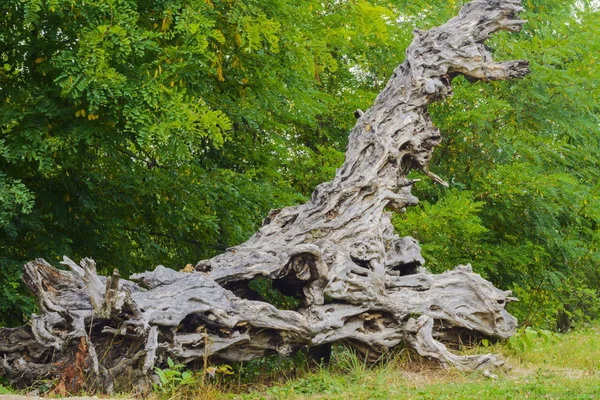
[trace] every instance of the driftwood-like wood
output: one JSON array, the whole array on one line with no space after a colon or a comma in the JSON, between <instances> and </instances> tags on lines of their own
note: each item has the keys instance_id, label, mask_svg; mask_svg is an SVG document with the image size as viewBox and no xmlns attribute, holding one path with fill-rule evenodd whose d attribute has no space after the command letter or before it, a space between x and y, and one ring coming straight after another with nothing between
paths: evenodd
<instances>
[{"instance_id":1,"label":"driftwood-like wood","mask_svg":"<svg viewBox=\"0 0 600 400\"><path fill-rule=\"evenodd\" d=\"M193 367L209 356L213 361L240 362L271 353L287 355L299 349L337 342L346 342L372 359L404 343L421 355L461 369L474 369L501 364L501 360L493 355L456 356L441 343L458 343L472 337L507 338L514 333L518 321L505 310L506 303L513 300L508 291L501 291L472 271L468 264L435 276L422 268L424 262L415 239L395 235L389 212L418 204L410 189L416 181L405 178L410 169L419 169L441 185L448 185L427 168L433 151L442 138L428 115L427 104L452 95L451 80L459 74L470 80L490 81L524 77L529 71L527 61L494 62L483 42L497 30L519 31L524 22L515 16L522 9L520 0L476 0L464 6L457 17L430 31L416 30L404 62L396 68L390 80L369 111L357 113L358 120L349 138L345 161L332 181L318 185L307 204L272 211L259 231L247 241L210 260L200 261L191 272L178 272L159 265L154 271L133 275L129 280L121 279L117 271L109 278L98 276L94 261L84 258L79 265L65 257L63 263L70 271L57 270L40 258L25 265L23 280L38 300L40 312L24 327L0 330L0 373L19 386L26 386L41 378L60 378L67 389L79 387L112 391L150 384L154 367L163 365L168 357ZM297 310L282 310L262 300L248 285L256 277L271 278L274 288L301 300Z\"/></svg>"}]
</instances>

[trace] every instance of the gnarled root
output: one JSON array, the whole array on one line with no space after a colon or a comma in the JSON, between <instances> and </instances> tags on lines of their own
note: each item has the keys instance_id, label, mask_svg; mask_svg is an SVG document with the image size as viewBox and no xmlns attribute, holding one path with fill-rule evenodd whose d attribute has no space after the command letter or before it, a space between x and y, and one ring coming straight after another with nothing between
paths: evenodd
<instances>
[{"instance_id":1,"label":"gnarled root","mask_svg":"<svg viewBox=\"0 0 600 400\"><path fill-rule=\"evenodd\" d=\"M452 353L446 348L446 346L433 338L433 332L434 320L425 314L416 319L412 318L407 321L405 328L405 344L416 351L419 355L428 359L437 360L442 365L447 367L452 366L460 370L470 371L484 369L495 368L505 364L500 356L491 354L464 356L459 356Z\"/></svg>"}]
</instances>

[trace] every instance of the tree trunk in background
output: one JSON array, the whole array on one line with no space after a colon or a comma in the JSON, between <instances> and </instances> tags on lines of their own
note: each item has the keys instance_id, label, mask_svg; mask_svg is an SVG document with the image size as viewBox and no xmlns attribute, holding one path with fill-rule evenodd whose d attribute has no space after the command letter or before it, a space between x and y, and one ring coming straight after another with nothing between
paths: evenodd
<instances>
[{"instance_id":1,"label":"tree trunk in background","mask_svg":"<svg viewBox=\"0 0 600 400\"><path fill-rule=\"evenodd\" d=\"M41 378L59 378L67 389L115 391L150 385L154 367L164 365L167 358L193 366L210 356L212 361L239 362L274 353L286 355L303 348L338 342L346 343L373 359L403 343L421 355L466 370L501 364L495 355L458 356L449 352L441 342L458 343L472 337L508 338L515 332L517 321L504 308L513 298L473 272L468 264L435 276L424 270L419 246L413 238L395 235L389 212L418 204L410 189L416 181L405 178L410 169L417 168L442 185L448 185L427 168L433 150L441 141L440 131L433 126L426 105L451 95L451 79L462 74L470 80L501 80L524 77L529 71L527 61L494 62L483 42L497 30L519 31L524 22L515 16L522 9L520 0L476 0L464 6L457 17L430 31L416 30L404 62L398 67L370 110L358 113L358 122L350 134L345 161L332 181L318 185L308 203L271 212L262 228L247 241L212 259L200 262L189 272L178 272L161 266L124 281L116 272L108 278L97 275L94 261L85 258L79 265L65 257L63 263L71 271L59 271L40 259L26 264L23 279L38 300L41 315L34 315L27 326L0 330L0 373L21 388ZM299 304L295 310L282 310L262 300L248 285L257 277L267 277L281 293L298 298Z\"/></svg>"}]
</instances>

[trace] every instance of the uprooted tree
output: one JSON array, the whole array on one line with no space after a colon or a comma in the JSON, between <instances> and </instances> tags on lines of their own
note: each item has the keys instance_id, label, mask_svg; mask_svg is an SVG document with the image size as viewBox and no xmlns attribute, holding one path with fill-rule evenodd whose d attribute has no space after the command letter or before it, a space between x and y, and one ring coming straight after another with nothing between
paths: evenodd
<instances>
[{"instance_id":1,"label":"uprooted tree","mask_svg":"<svg viewBox=\"0 0 600 400\"><path fill-rule=\"evenodd\" d=\"M23 280L38 300L39 311L26 326L0 330L0 374L19 386L26 386L41 378L60 378L66 386L108 391L121 390L150 384L155 366L161 366L168 357L191 366L209 356L213 361L240 362L272 353L287 355L299 349L343 341L372 359L403 343L421 355L465 370L497 365L503 362L494 355L456 356L441 343L457 343L471 336L506 338L515 332L517 320L504 309L507 302L514 300L507 291L500 291L465 265L435 276L422 268L424 262L415 239L395 235L388 211L399 211L418 202L410 191L416 181L406 178L410 169L418 169L441 185L448 185L428 169L428 161L442 137L428 115L427 104L451 95L451 81L459 74L470 80L503 80L523 77L529 72L527 61L494 62L483 42L498 30L519 31L524 21L515 17L522 9L520 0L476 0L464 6L458 16L439 27L426 31L417 30L405 58L368 112L357 111L358 122L350 134L345 161L332 181L318 185L307 204L271 211L260 230L246 242L214 258L198 262L193 271L179 272L160 266L153 271L134 275L126 281L116 271L109 278L97 275L94 261L86 258L78 264L65 257L62 263L71 271L59 270L40 259L25 264ZM248 284L259 276L269 278L280 292L300 300L296 310L282 310L264 301Z\"/></svg>"}]
</instances>

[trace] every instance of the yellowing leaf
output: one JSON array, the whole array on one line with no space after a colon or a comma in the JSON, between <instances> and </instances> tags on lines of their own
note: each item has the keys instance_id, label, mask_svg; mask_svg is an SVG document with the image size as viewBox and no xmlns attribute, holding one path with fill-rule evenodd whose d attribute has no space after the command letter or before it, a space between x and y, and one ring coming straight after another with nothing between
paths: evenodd
<instances>
[{"instance_id":1,"label":"yellowing leaf","mask_svg":"<svg viewBox=\"0 0 600 400\"><path fill-rule=\"evenodd\" d=\"M169 15L168 15L163 18L161 27L161 31L166 31L169 27L171 23L171 19Z\"/></svg>"},{"instance_id":2,"label":"yellowing leaf","mask_svg":"<svg viewBox=\"0 0 600 400\"><path fill-rule=\"evenodd\" d=\"M173 81L171 81L170 84L171 87L174 87L175 82Z\"/></svg>"}]
</instances>

